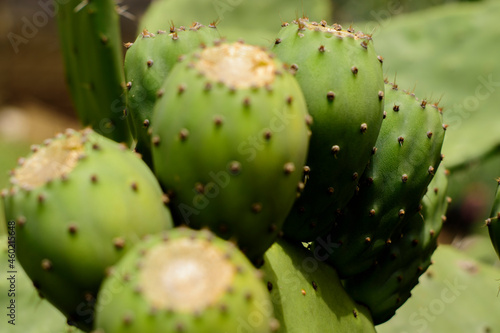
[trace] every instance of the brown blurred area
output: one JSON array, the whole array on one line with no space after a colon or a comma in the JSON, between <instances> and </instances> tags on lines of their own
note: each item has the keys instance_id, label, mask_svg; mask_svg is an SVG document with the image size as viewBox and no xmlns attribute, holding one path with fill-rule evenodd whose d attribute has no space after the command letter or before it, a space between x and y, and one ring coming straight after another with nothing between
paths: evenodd
<instances>
[{"instance_id":1,"label":"brown blurred area","mask_svg":"<svg viewBox=\"0 0 500 333\"><path fill-rule=\"evenodd\" d=\"M56 18L52 16L54 8L53 4L56 0L39 0L35 1L21 0L1 0L0 5L0 140L24 140L30 142L37 142L51 136L56 132L66 127L79 127L66 83L59 42ZM150 0L127 0L121 2L120 6L128 7L127 12L135 16L135 20L123 17L121 19L123 41L134 41L137 28L137 21L149 4ZM30 30L30 25L35 28Z\"/></svg>"}]
</instances>

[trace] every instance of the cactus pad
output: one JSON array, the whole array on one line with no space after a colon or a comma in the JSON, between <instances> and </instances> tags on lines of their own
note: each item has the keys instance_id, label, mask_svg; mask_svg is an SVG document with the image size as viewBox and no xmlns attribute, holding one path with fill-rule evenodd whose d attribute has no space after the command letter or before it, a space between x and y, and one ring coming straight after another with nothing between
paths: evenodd
<instances>
[{"instance_id":1,"label":"cactus pad","mask_svg":"<svg viewBox=\"0 0 500 333\"><path fill-rule=\"evenodd\" d=\"M375 332L369 312L364 306L355 303L345 291L337 274L333 268L322 262L324 260L323 253L312 253L299 244L292 244L280 239L265 253L265 263L262 268L274 308L276 317L280 322L278 333L322 332Z\"/></svg>"}]
</instances>

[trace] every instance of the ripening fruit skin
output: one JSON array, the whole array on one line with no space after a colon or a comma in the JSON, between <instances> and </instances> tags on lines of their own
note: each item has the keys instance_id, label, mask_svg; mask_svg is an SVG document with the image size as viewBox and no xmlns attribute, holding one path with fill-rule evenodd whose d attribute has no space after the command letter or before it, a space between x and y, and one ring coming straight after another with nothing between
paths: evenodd
<instances>
[{"instance_id":1,"label":"ripening fruit skin","mask_svg":"<svg viewBox=\"0 0 500 333\"><path fill-rule=\"evenodd\" d=\"M349 29L344 31L340 25L328 26L324 20L317 24L303 17L290 23L285 23L276 40L273 50L280 59L292 67L306 99L308 110L312 118L310 146L307 160L308 172L305 189L301 196L295 203L284 225L284 233L286 237L300 241L314 241L317 237L325 235L334 223L333 218L327 219L321 218L326 207L331 207L334 211L343 208L354 194L359 180L368 162L382 123L384 100L384 88L381 58L377 57L371 36Z\"/></svg>"},{"instance_id":2,"label":"ripening fruit skin","mask_svg":"<svg viewBox=\"0 0 500 333\"><path fill-rule=\"evenodd\" d=\"M442 165L429 185L427 193L421 200L422 208L420 213L413 216L403 228L394 233L388 246L377 258L377 264L372 268L344 281L345 290L358 302L368 306L372 314L375 325L388 321L411 295L411 291L418 283L419 278L431 264L431 257L438 245L437 240L444 221L449 199L446 195L448 182L447 172Z\"/></svg>"},{"instance_id":3,"label":"ripening fruit skin","mask_svg":"<svg viewBox=\"0 0 500 333\"><path fill-rule=\"evenodd\" d=\"M272 318L273 308L260 274L233 243L220 239L207 230L198 231L181 227L151 237L134 248L110 270L110 274L105 280L99 293L97 305L96 333L114 333L137 332L145 333L174 332L210 333L215 332L244 332L269 333L276 328L276 321Z\"/></svg>"},{"instance_id":4,"label":"ripening fruit skin","mask_svg":"<svg viewBox=\"0 0 500 333\"><path fill-rule=\"evenodd\" d=\"M394 84L386 83L385 118L369 164L359 183L359 191L339 214L332 208L323 215L326 218L337 215L335 219L335 225L325 239L339 245L330 255L329 262L334 265L342 278L353 276L371 267L376 261L376 257L387 247L388 241L396 230L403 228L419 211L420 202L442 159L441 150L447 126L443 126L441 110L438 106L418 99L412 94L400 89Z\"/></svg>"},{"instance_id":5,"label":"ripening fruit skin","mask_svg":"<svg viewBox=\"0 0 500 333\"><path fill-rule=\"evenodd\" d=\"M127 111L136 143L135 150L142 155L143 160L152 168L150 129L154 104L162 92L160 88L162 84L174 65L178 62L180 57L220 38L217 30L214 25L205 26L195 21L190 27L178 27L172 26L168 29L151 32L144 30L133 43L126 44L127 48L124 65L127 91L126 96Z\"/></svg>"},{"instance_id":6,"label":"ripening fruit skin","mask_svg":"<svg viewBox=\"0 0 500 333\"><path fill-rule=\"evenodd\" d=\"M34 153L23 161L21 166L14 170L11 188L2 192L5 209L6 221L14 221L16 237L16 256L40 294L61 311L71 323L86 331L92 329L93 311L96 295L107 268L112 265L136 242L143 236L170 228L173 224L170 213L163 201L164 197L160 187L152 172L142 160L127 148L88 129L78 132L70 130L36 148Z\"/></svg>"}]
</instances>

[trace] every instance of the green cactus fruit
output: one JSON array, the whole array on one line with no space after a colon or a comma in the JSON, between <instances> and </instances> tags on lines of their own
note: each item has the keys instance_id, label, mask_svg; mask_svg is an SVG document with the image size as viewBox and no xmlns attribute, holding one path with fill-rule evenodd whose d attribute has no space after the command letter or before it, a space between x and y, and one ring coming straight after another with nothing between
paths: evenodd
<instances>
[{"instance_id":1,"label":"green cactus fruit","mask_svg":"<svg viewBox=\"0 0 500 333\"><path fill-rule=\"evenodd\" d=\"M486 224L488 227L490 238L494 248L500 258L500 177L497 181L499 186L497 189L496 196L493 205L491 213L492 217L487 219Z\"/></svg>"},{"instance_id":2,"label":"green cactus fruit","mask_svg":"<svg viewBox=\"0 0 500 333\"><path fill-rule=\"evenodd\" d=\"M145 30L139 35L134 43L126 43L127 51L125 59L125 72L127 91L127 110L137 142L135 150L142 155L143 160L152 167L151 152L151 140L149 130L152 119L153 107L158 95L162 95L161 85L172 68L178 61L179 57L213 41L220 37L213 23L207 27L195 22L190 28L171 26L168 32L160 30L154 33Z\"/></svg>"},{"instance_id":3,"label":"green cactus fruit","mask_svg":"<svg viewBox=\"0 0 500 333\"><path fill-rule=\"evenodd\" d=\"M419 282L412 292L412 296L390 321L376 327L378 333L408 333L469 332L496 332L500 326L500 317L494 314L500 313L500 304L498 296L498 279L500 275L500 269L478 261L464 253L449 245L440 244L434 254L432 266L420 277Z\"/></svg>"},{"instance_id":4,"label":"green cactus fruit","mask_svg":"<svg viewBox=\"0 0 500 333\"><path fill-rule=\"evenodd\" d=\"M174 332L209 333L216 332L251 332L260 333L271 332L276 325L269 296L261 279L262 273L254 268L245 256L231 243L216 237L207 230L197 231L181 227L173 229L161 235L156 235L139 244L119 261L105 280L99 292L96 308L96 332L105 333L139 332L143 333Z\"/></svg>"},{"instance_id":5,"label":"green cactus fruit","mask_svg":"<svg viewBox=\"0 0 500 333\"><path fill-rule=\"evenodd\" d=\"M355 303L345 291L337 274L333 268L322 262L325 258L323 253L312 253L301 246L289 243L281 238L265 253L265 263L262 268L274 308L275 315L280 323L278 333L324 332L376 332L373 324L368 309L361 305Z\"/></svg>"},{"instance_id":6,"label":"green cactus fruit","mask_svg":"<svg viewBox=\"0 0 500 333\"><path fill-rule=\"evenodd\" d=\"M21 161L21 166L13 171L11 188L2 192L8 229L16 231L16 253L18 260L41 294L56 307L73 323L84 330L89 330L92 324L94 299L107 268L115 263L129 247L144 235L161 231L172 226L170 213L162 201L164 197L160 187L152 172L136 155L125 147L88 129L77 132L70 130L34 149L34 154Z\"/></svg>"},{"instance_id":7,"label":"green cactus fruit","mask_svg":"<svg viewBox=\"0 0 500 333\"><path fill-rule=\"evenodd\" d=\"M422 200L422 213L414 215L402 229L394 234L388 248L377 257L377 265L367 271L346 280L344 285L348 293L358 302L365 305L370 309L375 325L380 324L390 319L398 308L402 306L411 295L411 291L418 282L419 277L424 273L431 263L431 256L437 246L437 238L440 232L447 207L448 199L446 195L447 183L446 171L441 167L429 185L429 190Z\"/></svg>"},{"instance_id":8,"label":"green cactus fruit","mask_svg":"<svg viewBox=\"0 0 500 333\"><path fill-rule=\"evenodd\" d=\"M231 42L236 41L242 38L249 44L267 46L270 40L274 39L280 27L275 24L281 17L291 17L299 13L306 12L312 16L329 15L332 11L332 5L329 1L319 0L256 0L252 1L236 0L216 0L212 1L200 0L154 0L140 20L139 27L146 28L150 31L163 28L165 21L182 22L188 19L193 21L206 22L217 20L217 26L222 36Z\"/></svg>"},{"instance_id":9,"label":"green cactus fruit","mask_svg":"<svg viewBox=\"0 0 500 333\"><path fill-rule=\"evenodd\" d=\"M194 53L175 66L161 88L165 92L154 107L152 138L154 169L160 182L171 198L172 213L183 223L195 228L208 227L223 239L235 239L238 245L251 260L259 259L276 238L299 190L304 186L301 180L308 147L308 123L309 118L303 96L296 81L284 66L263 49L237 42L233 44L222 43Z\"/></svg>"},{"instance_id":10,"label":"green cactus fruit","mask_svg":"<svg viewBox=\"0 0 500 333\"><path fill-rule=\"evenodd\" d=\"M368 162L382 123L384 87L382 69L382 59L376 55L370 35L356 32L350 28L346 31L339 25L328 26L324 20L318 23L302 18L289 23L285 23L276 40L273 50L281 60L289 64L296 72L296 76L305 96L309 112L313 119L307 165L310 170L304 192L294 205L284 225L284 232L287 237L302 241L311 241L324 234L331 228L333 221L319 218L329 205L339 210L344 207L355 192L356 185Z\"/></svg>"},{"instance_id":11,"label":"green cactus fruit","mask_svg":"<svg viewBox=\"0 0 500 333\"><path fill-rule=\"evenodd\" d=\"M378 254L386 247L391 235L418 214L420 201L441 161L441 150L446 126L442 125L441 109L425 100L419 100L411 93L398 89L397 85L387 83L385 91L385 118L369 165L360 180L359 190L339 216L335 216L335 225L326 238L339 245L331 254L329 260L337 269L342 278L353 276L372 266ZM323 217L327 219L337 214L333 206Z\"/></svg>"},{"instance_id":12,"label":"green cactus fruit","mask_svg":"<svg viewBox=\"0 0 500 333\"><path fill-rule=\"evenodd\" d=\"M0 304L6 308L3 312L7 315L0 322L0 331L3 333L74 333L82 331L67 325L65 317L55 308L45 300L39 298L37 290L33 286L31 281L17 261L15 254L15 247L16 237L15 230L10 230L10 234L0 236L0 261L5 268L4 273L0 282L0 288L3 292L0 295Z\"/></svg>"},{"instance_id":13,"label":"green cactus fruit","mask_svg":"<svg viewBox=\"0 0 500 333\"><path fill-rule=\"evenodd\" d=\"M57 13L59 33L66 73L66 78L79 119L84 126L90 126L97 132L118 142L131 143L131 136L128 123L123 113L124 107L122 102L125 85L123 69L122 43L120 32L119 18L114 0L87 1L75 0L55 2Z\"/></svg>"}]
</instances>

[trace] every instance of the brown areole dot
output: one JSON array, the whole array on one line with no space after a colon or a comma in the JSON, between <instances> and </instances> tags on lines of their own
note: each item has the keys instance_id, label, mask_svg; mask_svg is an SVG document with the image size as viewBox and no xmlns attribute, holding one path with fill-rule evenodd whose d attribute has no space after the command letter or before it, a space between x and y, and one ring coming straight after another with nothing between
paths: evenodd
<instances>
[{"instance_id":1,"label":"brown areole dot","mask_svg":"<svg viewBox=\"0 0 500 333\"><path fill-rule=\"evenodd\" d=\"M252 212L256 213L260 213L262 209L262 204L260 203L255 203L253 204L252 204L251 208Z\"/></svg>"},{"instance_id":2,"label":"brown areole dot","mask_svg":"<svg viewBox=\"0 0 500 333\"><path fill-rule=\"evenodd\" d=\"M327 94L327 98L329 101L333 101L335 97L335 93L333 91L329 91Z\"/></svg>"},{"instance_id":3,"label":"brown areole dot","mask_svg":"<svg viewBox=\"0 0 500 333\"><path fill-rule=\"evenodd\" d=\"M78 228L76 224L73 223L68 226L68 231L69 233L75 235L78 230Z\"/></svg>"},{"instance_id":4,"label":"brown areole dot","mask_svg":"<svg viewBox=\"0 0 500 333\"><path fill-rule=\"evenodd\" d=\"M154 63L153 60L148 60L147 63L148 68L152 67Z\"/></svg>"},{"instance_id":5,"label":"brown areole dot","mask_svg":"<svg viewBox=\"0 0 500 333\"><path fill-rule=\"evenodd\" d=\"M381 101L384 97L384 92L383 91L379 91L378 94L379 100Z\"/></svg>"},{"instance_id":6,"label":"brown areole dot","mask_svg":"<svg viewBox=\"0 0 500 333\"><path fill-rule=\"evenodd\" d=\"M284 169L284 173L287 175L291 174L294 170L295 172L295 167L294 163L290 162L289 162L285 164L283 168Z\"/></svg>"},{"instance_id":7,"label":"brown areole dot","mask_svg":"<svg viewBox=\"0 0 500 333\"><path fill-rule=\"evenodd\" d=\"M43 270L48 271L50 271L53 267L53 266L52 262L48 259L43 259L41 262L41 266Z\"/></svg>"},{"instance_id":8,"label":"brown areole dot","mask_svg":"<svg viewBox=\"0 0 500 333\"><path fill-rule=\"evenodd\" d=\"M408 181L408 177L407 174L403 174L401 178L402 182L405 183Z\"/></svg>"},{"instance_id":9,"label":"brown areole dot","mask_svg":"<svg viewBox=\"0 0 500 333\"><path fill-rule=\"evenodd\" d=\"M360 129L361 133L365 133L367 130L367 125L366 123L362 123L360 127Z\"/></svg>"},{"instance_id":10,"label":"brown areole dot","mask_svg":"<svg viewBox=\"0 0 500 333\"><path fill-rule=\"evenodd\" d=\"M186 128L182 129L179 133L179 137L181 141L185 141L188 137L189 136L189 132Z\"/></svg>"},{"instance_id":11,"label":"brown areole dot","mask_svg":"<svg viewBox=\"0 0 500 333\"><path fill-rule=\"evenodd\" d=\"M352 66L354 67L351 67L351 71L355 76L358 72L358 68L356 66Z\"/></svg>"}]
</instances>

